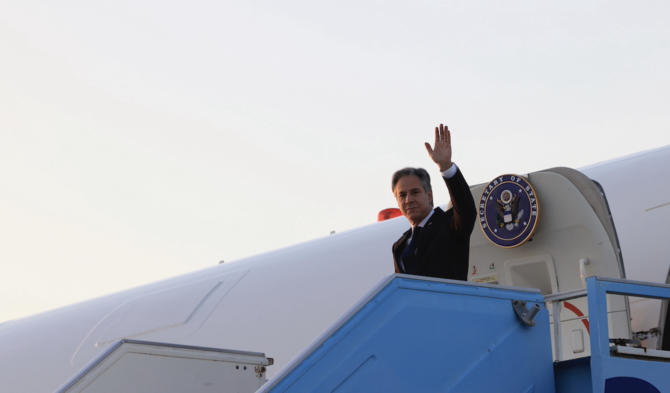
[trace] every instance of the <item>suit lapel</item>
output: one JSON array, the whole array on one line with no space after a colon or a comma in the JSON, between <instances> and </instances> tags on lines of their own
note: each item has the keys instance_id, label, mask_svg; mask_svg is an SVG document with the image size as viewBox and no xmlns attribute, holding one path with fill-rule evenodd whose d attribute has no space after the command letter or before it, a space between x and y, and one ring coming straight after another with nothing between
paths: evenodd
<instances>
[{"instance_id":1,"label":"suit lapel","mask_svg":"<svg viewBox=\"0 0 670 393\"><path fill-rule=\"evenodd\" d=\"M412 232L411 227L410 228L410 229L405 232L398 241L394 244L393 249L393 253L397 264L399 260L401 255L405 248L410 237Z\"/></svg>"},{"instance_id":2,"label":"suit lapel","mask_svg":"<svg viewBox=\"0 0 670 393\"><path fill-rule=\"evenodd\" d=\"M432 236L431 234L434 229L435 225L434 223L439 219L444 212L441 208L438 207L434 209L434 212L428 221L424 226L421 233L418 245L417 254L417 262L416 273L420 272L422 267L425 262L424 260L424 256L428 247L429 241Z\"/></svg>"}]
</instances>

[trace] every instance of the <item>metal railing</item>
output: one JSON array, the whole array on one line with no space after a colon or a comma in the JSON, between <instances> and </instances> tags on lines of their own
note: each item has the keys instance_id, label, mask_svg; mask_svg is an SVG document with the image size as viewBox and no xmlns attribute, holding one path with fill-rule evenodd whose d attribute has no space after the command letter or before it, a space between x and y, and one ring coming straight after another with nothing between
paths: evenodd
<instances>
[{"instance_id":1,"label":"metal railing","mask_svg":"<svg viewBox=\"0 0 670 393\"><path fill-rule=\"evenodd\" d=\"M545 296L545 302L552 304L553 325L554 339L554 349L555 361L559 362L564 360L563 351L563 342L560 312L560 303L565 301L583 297L587 297L587 289L582 289L578 290L568 291L551 295Z\"/></svg>"}]
</instances>

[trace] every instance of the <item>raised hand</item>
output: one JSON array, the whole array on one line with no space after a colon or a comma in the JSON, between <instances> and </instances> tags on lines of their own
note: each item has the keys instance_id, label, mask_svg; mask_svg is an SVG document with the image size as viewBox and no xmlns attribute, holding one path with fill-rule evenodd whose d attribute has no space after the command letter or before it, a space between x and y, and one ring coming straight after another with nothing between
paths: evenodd
<instances>
[{"instance_id":1,"label":"raised hand","mask_svg":"<svg viewBox=\"0 0 670 393\"><path fill-rule=\"evenodd\" d=\"M426 142L425 145L427 151L430 157L439 167L440 171L444 171L450 168L452 164L451 157L452 157L451 136L447 126L439 125L441 126L435 128L435 144L433 148L431 148L430 144Z\"/></svg>"}]
</instances>

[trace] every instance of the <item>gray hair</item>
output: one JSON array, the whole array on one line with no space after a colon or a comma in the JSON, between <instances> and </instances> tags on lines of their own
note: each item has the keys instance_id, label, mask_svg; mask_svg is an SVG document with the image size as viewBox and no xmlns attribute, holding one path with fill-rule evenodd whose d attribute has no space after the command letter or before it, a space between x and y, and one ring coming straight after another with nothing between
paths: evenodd
<instances>
[{"instance_id":1,"label":"gray hair","mask_svg":"<svg viewBox=\"0 0 670 393\"><path fill-rule=\"evenodd\" d=\"M398 182L402 177L409 176L414 176L418 177L425 192L427 193L432 190L429 173L423 168L418 168L406 167L395 172L392 177L392 190L395 194L395 189Z\"/></svg>"}]
</instances>

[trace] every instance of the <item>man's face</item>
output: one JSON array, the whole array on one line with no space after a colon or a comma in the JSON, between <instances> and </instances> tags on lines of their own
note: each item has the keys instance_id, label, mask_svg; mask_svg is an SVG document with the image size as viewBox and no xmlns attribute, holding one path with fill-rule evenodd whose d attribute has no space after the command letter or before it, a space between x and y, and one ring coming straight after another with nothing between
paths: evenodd
<instances>
[{"instance_id":1,"label":"man's face","mask_svg":"<svg viewBox=\"0 0 670 393\"><path fill-rule=\"evenodd\" d=\"M408 176L404 176L398 180L394 193L400 210L405 217L409 220L412 225L417 225L429 214L432 209L432 190L426 193L421 184L420 180L417 176L412 175Z\"/></svg>"}]
</instances>

